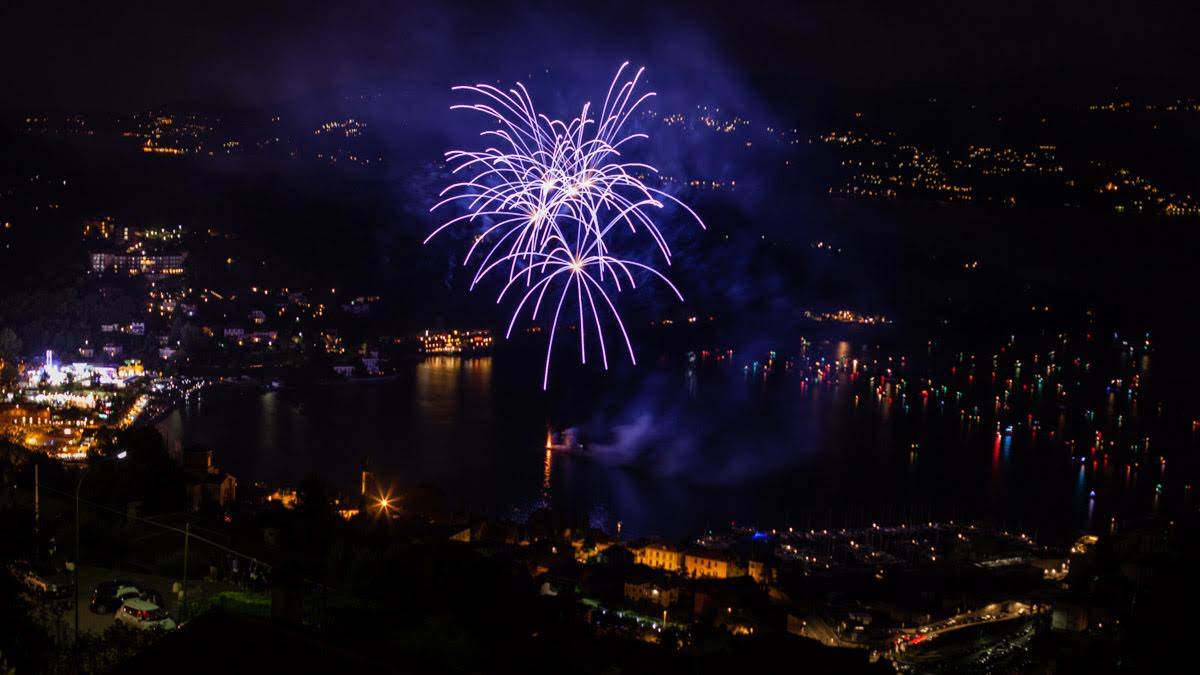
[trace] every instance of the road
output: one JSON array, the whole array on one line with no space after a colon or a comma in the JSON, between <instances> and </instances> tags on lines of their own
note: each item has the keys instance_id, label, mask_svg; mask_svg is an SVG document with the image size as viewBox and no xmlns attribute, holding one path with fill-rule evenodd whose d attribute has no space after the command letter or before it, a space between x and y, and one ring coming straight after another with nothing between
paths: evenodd
<instances>
[{"instance_id":1,"label":"road","mask_svg":"<svg viewBox=\"0 0 1200 675\"><path fill-rule=\"evenodd\" d=\"M896 646L902 649L910 645L917 645L953 631L986 624L1003 622L1047 611L1047 608L1027 605L1019 602L996 603L981 609L960 614L948 619L903 631L896 638Z\"/></svg>"},{"instance_id":2,"label":"road","mask_svg":"<svg viewBox=\"0 0 1200 675\"><path fill-rule=\"evenodd\" d=\"M95 614L90 609L91 592L100 581L119 579L133 581L140 587L155 590L162 594L165 608L173 619L179 620L180 600L172 591L174 580L159 576L87 566L81 566L79 573L79 624L81 633L100 634L114 623L114 614ZM36 601L49 604L57 610L46 617L51 633L69 641L74 627L73 598L59 601ZM188 584L188 598L192 602L236 587L226 582L209 582L201 580L191 580Z\"/></svg>"},{"instance_id":3,"label":"road","mask_svg":"<svg viewBox=\"0 0 1200 675\"><path fill-rule=\"evenodd\" d=\"M807 617L802 635L819 641L823 644L831 646L841 646L842 641L835 630L823 619L814 615Z\"/></svg>"}]
</instances>

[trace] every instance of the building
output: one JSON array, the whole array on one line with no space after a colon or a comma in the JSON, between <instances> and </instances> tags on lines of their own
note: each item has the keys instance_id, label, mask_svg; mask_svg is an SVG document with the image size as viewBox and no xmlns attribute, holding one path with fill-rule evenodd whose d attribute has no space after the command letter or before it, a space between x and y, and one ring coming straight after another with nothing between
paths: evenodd
<instances>
[{"instance_id":1,"label":"building","mask_svg":"<svg viewBox=\"0 0 1200 675\"><path fill-rule=\"evenodd\" d=\"M418 338L421 352L427 354L440 354L481 353L489 351L493 344L493 339L489 330L480 330L464 331L455 330L448 332L433 332L427 331Z\"/></svg>"},{"instance_id":2,"label":"building","mask_svg":"<svg viewBox=\"0 0 1200 675\"><path fill-rule=\"evenodd\" d=\"M56 362L52 351L47 351L41 367L27 368L24 374L25 379L24 386L29 388L52 387L62 387L70 385L77 385L87 387L111 387L122 388L132 380L144 375L145 371L141 362L135 359L128 360L118 366L104 365L81 362L67 364ZM104 347L107 354L109 345Z\"/></svg>"},{"instance_id":3,"label":"building","mask_svg":"<svg viewBox=\"0 0 1200 675\"><path fill-rule=\"evenodd\" d=\"M0 428L7 432L17 431L29 428L49 427L53 421L49 408L14 405L0 409Z\"/></svg>"},{"instance_id":4,"label":"building","mask_svg":"<svg viewBox=\"0 0 1200 675\"><path fill-rule=\"evenodd\" d=\"M628 548L633 554L635 563L649 567L674 572L680 572L683 568L683 553L681 548L671 543L656 541L646 541L640 543L630 544Z\"/></svg>"},{"instance_id":5,"label":"building","mask_svg":"<svg viewBox=\"0 0 1200 675\"><path fill-rule=\"evenodd\" d=\"M278 332L274 330L255 330L249 334L250 340L254 343L259 344L263 343L272 344L278 340Z\"/></svg>"},{"instance_id":6,"label":"building","mask_svg":"<svg viewBox=\"0 0 1200 675\"><path fill-rule=\"evenodd\" d=\"M91 270L97 274L111 274L131 276L161 277L182 275L185 270L186 252L162 252L150 253L134 249L121 252L94 252L90 254Z\"/></svg>"},{"instance_id":7,"label":"building","mask_svg":"<svg viewBox=\"0 0 1200 675\"><path fill-rule=\"evenodd\" d=\"M221 508L229 508L236 500L237 480L231 474L223 473L209 474L197 481L189 483L188 489L191 500L191 509L196 512L206 503L217 505Z\"/></svg>"},{"instance_id":8,"label":"building","mask_svg":"<svg viewBox=\"0 0 1200 675\"><path fill-rule=\"evenodd\" d=\"M576 560L582 563L588 562L596 558L602 553L617 542L602 531L586 528L577 530L568 529L565 534L572 546Z\"/></svg>"},{"instance_id":9,"label":"building","mask_svg":"<svg viewBox=\"0 0 1200 675\"><path fill-rule=\"evenodd\" d=\"M747 572L754 581L760 584L772 583L777 580L777 570L772 566L760 560L754 560L752 559L747 562Z\"/></svg>"},{"instance_id":10,"label":"building","mask_svg":"<svg viewBox=\"0 0 1200 675\"><path fill-rule=\"evenodd\" d=\"M216 470L212 462L213 451L209 450L194 450L188 450L183 452L181 458L184 469L190 472L198 474L208 474Z\"/></svg>"},{"instance_id":11,"label":"building","mask_svg":"<svg viewBox=\"0 0 1200 675\"><path fill-rule=\"evenodd\" d=\"M692 609L693 617L710 617L716 625L724 628L735 635L748 635L757 633L762 619L762 610L765 606L766 600L762 590L747 575L725 580L711 579L711 578L692 581L691 586L693 596Z\"/></svg>"},{"instance_id":12,"label":"building","mask_svg":"<svg viewBox=\"0 0 1200 675\"><path fill-rule=\"evenodd\" d=\"M184 451L181 456L181 462L189 477L187 489L193 511L198 510L205 504L211 504L224 508L231 506L236 500L237 481L235 477L218 469L213 462L213 452L209 450L194 449Z\"/></svg>"},{"instance_id":13,"label":"building","mask_svg":"<svg viewBox=\"0 0 1200 675\"><path fill-rule=\"evenodd\" d=\"M666 609L676 605L685 599L685 587L675 579L665 574L646 573L640 574L634 573L624 582L624 598L631 603L653 605L659 608Z\"/></svg>"},{"instance_id":14,"label":"building","mask_svg":"<svg viewBox=\"0 0 1200 675\"><path fill-rule=\"evenodd\" d=\"M738 562L735 557L727 552L704 549L691 549L683 555L683 570L686 575L693 578L707 578L726 579L735 577L746 576L747 572Z\"/></svg>"}]
</instances>

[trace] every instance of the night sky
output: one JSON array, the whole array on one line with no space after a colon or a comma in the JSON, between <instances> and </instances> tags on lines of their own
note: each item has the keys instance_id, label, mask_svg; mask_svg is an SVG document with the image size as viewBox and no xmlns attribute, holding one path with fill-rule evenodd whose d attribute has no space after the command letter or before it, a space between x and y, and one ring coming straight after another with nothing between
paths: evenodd
<instances>
[{"instance_id":1,"label":"night sky","mask_svg":"<svg viewBox=\"0 0 1200 675\"><path fill-rule=\"evenodd\" d=\"M1015 3L755 2L700 8L701 3L491 3L482 9L435 2L301 2L109 3L8 2L0 13L0 85L4 109L125 110L161 105L266 105L312 96L386 87L399 83L438 86L461 79L509 78L545 68L607 72L623 59L648 64L652 73L700 83L714 74L772 94L804 85L853 89L987 87L1029 87L1046 92L1144 87L1183 96L1200 81L1200 43L1193 38L1200 14L1194 3L1125 3L1110 8L1093 2Z\"/></svg>"}]
</instances>

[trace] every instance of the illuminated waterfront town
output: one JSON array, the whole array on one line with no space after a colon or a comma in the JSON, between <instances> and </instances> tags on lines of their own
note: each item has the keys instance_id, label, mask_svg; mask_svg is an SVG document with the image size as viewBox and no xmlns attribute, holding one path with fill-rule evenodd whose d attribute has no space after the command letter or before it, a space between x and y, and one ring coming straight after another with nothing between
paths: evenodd
<instances>
[{"instance_id":1,"label":"illuminated waterfront town","mask_svg":"<svg viewBox=\"0 0 1200 675\"><path fill-rule=\"evenodd\" d=\"M939 8L860 2L745 6L417 3L115 7L20 6L5 19L5 96L0 105L0 673L268 672L527 673L1149 673L1194 671L1191 612L1200 596L1200 381L1192 273L1200 233L1200 77L1192 33L1200 12L1186 5L1104 11L1074 1L1027 9L994 3Z\"/></svg>"}]
</instances>

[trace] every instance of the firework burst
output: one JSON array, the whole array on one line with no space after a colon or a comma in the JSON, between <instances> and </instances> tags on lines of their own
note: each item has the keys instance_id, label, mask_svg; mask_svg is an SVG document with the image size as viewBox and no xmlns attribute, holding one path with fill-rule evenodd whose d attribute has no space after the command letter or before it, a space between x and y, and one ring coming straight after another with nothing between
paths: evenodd
<instances>
[{"instance_id":1,"label":"firework burst","mask_svg":"<svg viewBox=\"0 0 1200 675\"><path fill-rule=\"evenodd\" d=\"M622 147L647 135L621 132L629 118L654 92L634 95L643 69L623 81L627 63L617 71L598 114L586 102L578 115L564 122L538 113L526 88L520 82L507 91L485 84L453 88L476 97L479 102L451 107L483 113L496 125L480 133L487 147L479 151L455 150L445 153L456 181L443 190L431 211L454 205L463 212L430 232L425 242L456 224L478 228L463 263L476 265L472 289L486 277L504 277L496 302L519 296L505 335L509 337L522 315L534 322L543 311L551 317L542 386L547 387L554 341L560 318L577 312L581 361L588 362L588 332L594 330L603 366L609 367L604 325L616 324L632 362L636 363L635 351L614 299L624 290L637 288L637 276L649 276L663 281L681 301L683 296L667 277L652 266L622 256L609 247L618 229L648 238L666 266L671 264L671 248L650 213L672 201L704 227L696 212L671 195L646 185L638 176L658 174L653 165L623 160Z\"/></svg>"}]
</instances>

